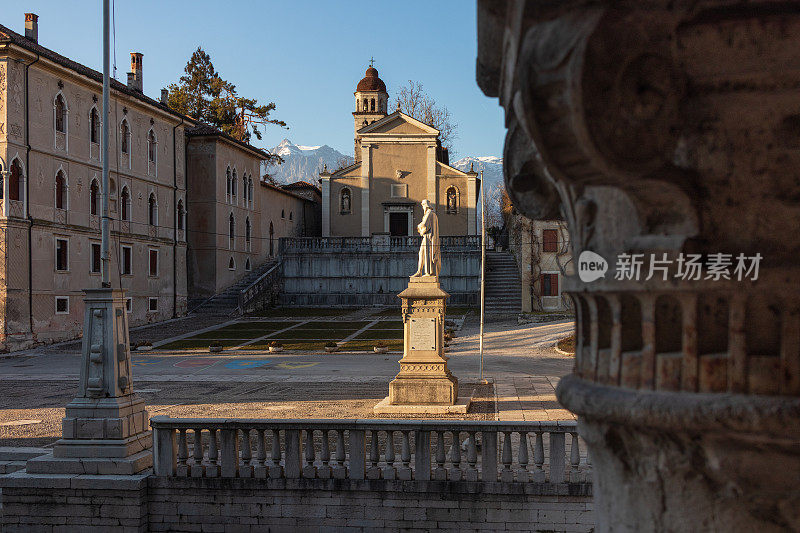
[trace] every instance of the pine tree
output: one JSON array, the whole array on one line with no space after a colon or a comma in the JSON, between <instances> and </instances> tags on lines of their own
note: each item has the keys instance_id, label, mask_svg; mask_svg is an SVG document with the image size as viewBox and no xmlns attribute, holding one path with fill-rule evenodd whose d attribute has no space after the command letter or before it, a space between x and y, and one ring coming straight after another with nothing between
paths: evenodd
<instances>
[{"instance_id":1,"label":"pine tree","mask_svg":"<svg viewBox=\"0 0 800 533\"><path fill-rule=\"evenodd\" d=\"M168 88L168 106L176 111L187 115L199 121L215 127L240 141L249 142L252 136L261 139L263 127L272 124L288 129L284 121L270 118L270 114L276 107L273 102L260 106L257 99L238 96L235 85L223 79L215 69L210 57L200 46L189 59L179 82L170 84ZM283 161L276 154L269 162Z\"/></svg>"}]
</instances>

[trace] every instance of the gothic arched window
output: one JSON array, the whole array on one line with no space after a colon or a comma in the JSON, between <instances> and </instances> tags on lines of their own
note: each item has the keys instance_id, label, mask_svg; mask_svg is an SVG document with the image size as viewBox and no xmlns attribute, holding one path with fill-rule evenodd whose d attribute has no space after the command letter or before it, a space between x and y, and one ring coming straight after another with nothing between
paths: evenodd
<instances>
[{"instance_id":1,"label":"gothic arched window","mask_svg":"<svg viewBox=\"0 0 800 533\"><path fill-rule=\"evenodd\" d=\"M90 186L90 215L98 215L99 209L99 185L97 180L93 179Z\"/></svg>"},{"instance_id":2,"label":"gothic arched window","mask_svg":"<svg viewBox=\"0 0 800 533\"><path fill-rule=\"evenodd\" d=\"M156 150L157 142L156 137L154 131L151 129L148 134L147 140L148 148L148 161L155 164L157 155L157 148Z\"/></svg>"},{"instance_id":3,"label":"gothic arched window","mask_svg":"<svg viewBox=\"0 0 800 533\"><path fill-rule=\"evenodd\" d=\"M60 133L66 133L67 123L67 107L63 96L60 92L55 98L54 103L55 130Z\"/></svg>"},{"instance_id":4,"label":"gothic arched window","mask_svg":"<svg viewBox=\"0 0 800 533\"><path fill-rule=\"evenodd\" d=\"M274 223L270 222L269 229L269 255L272 256L274 255L274 231L273 224Z\"/></svg>"},{"instance_id":5,"label":"gothic arched window","mask_svg":"<svg viewBox=\"0 0 800 533\"><path fill-rule=\"evenodd\" d=\"M184 230L185 224L185 211L183 201L184 200L180 199L177 206L177 230Z\"/></svg>"},{"instance_id":6,"label":"gothic arched window","mask_svg":"<svg viewBox=\"0 0 800 533\"><path fill-rule=\"evenodd\" d=\"M92 107L90 114L89 127L90 125L90 141L93 143L100 143L100 124L99 115L96 107Z\"/></svg>"},{"instance_id":7,"label":"gothic arched window","mask_svg":"<svg viewBox=\"0 0 800 533\"><path fill-rule=\"evenodd\" d=\"M340 194L340 210L341 214L346 214L351 212L351 192L349 188L343 188Z\"/></svg>"},{"instance_id":8,"label":"gothic arched window","mask_svg":"<svg viewBox=\"0 0 800 533\"><path fill-rule=\"evenodd\" d=\"M154 226L158 224L158 209L156 197L154 193L151 193L148 200L148 221L149 225Z\"/></svg>"},{"instance_id":9,"label":"gothic arched window","mask_svg":"<svg viewBox=\"0 0 800 533\"><path fill-rule=\"evenodd\" d=\"M124 186L121 192L120 198L121 202L121 220L126 221L130 221L130 202L131 202L129 190L127 186Z\"/></svg>"},{"instance_id":10,"label":"gothic arched window","mask_svg":"<svg viewBox=\"0 0 800 533\"><path fill-rule=\"evenodd\" d=\"M130 130L128 124L127 119L123 119L120 128L120 133L121 137L120 141L121 153L125 154L129 154Z\"/></svg>"},{"instance_id":11,"label":"gothic arched window","mask_svg":"<svg viewBox=\"0 0 800 533\"><path fill-rule=\"evenodd\" d=\"M58 209L67 209L67 185L65 176L63 170L59 170L55 178L55 207Z\"/></svg>"}]
</instances>

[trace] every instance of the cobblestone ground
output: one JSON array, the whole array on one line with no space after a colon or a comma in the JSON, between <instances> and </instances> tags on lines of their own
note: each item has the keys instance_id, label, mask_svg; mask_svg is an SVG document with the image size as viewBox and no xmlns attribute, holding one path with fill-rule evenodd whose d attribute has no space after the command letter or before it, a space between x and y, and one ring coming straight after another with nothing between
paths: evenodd
<instances>
[{"instance_id":1,"label":"cobblestone ground","mask_svg":"<svg viewBox=\"0 0 800 533\"><path fill-rule=\"evenodd\" d=\"M386 383L336 383L334 387L329 383L242 383L228 382L178 383L141 381L136 383L137 394L145 400L150 416L229 418L331 418L354 419L374 418L372 407L387 395ZM3 394L0 398L0 446L48 446L60 437L64 408L75 395L78 382L60 381L10 381L2 380ZM489 386L465 383L460 385L468 390L477 389L476 400L466 418L470 420L495 419L493 388Z\"/></svg>"}]
</instances>

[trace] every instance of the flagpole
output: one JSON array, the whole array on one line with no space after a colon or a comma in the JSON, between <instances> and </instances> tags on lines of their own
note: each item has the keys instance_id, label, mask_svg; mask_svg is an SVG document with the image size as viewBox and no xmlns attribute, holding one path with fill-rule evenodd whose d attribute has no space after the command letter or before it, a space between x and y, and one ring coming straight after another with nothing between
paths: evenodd
<instances>
[{"instance_id":1,"label":"flagpole","mask_svg":"<svg viewBox=\"0 0 800 533\"><path fill-rule=\"evenodd\" d=\"M485 305L485 290L486 236L485 213L485 202L484 193L485 185L483 181L483 169L480 173L481 179L481 271L481 282L480 305L480 328L479 343L480 365L480 381L485 384L484 374L484 361L483 357L484 347L484 327Z\"/></svg>"},{"instance_id":2,"label":"flagpole","mask_svg":"<svg viewBox=\"0 0 800 533\"><path fill-rule=\"evenodd\" d=\"M110 83L109 72L110 55L109 38L109 0L103 0L103 72L102 107L102 203L101 244L102 278L102 287L111 288L110 280L109 227L109 104Z\"/></svg>"}]
</instances>

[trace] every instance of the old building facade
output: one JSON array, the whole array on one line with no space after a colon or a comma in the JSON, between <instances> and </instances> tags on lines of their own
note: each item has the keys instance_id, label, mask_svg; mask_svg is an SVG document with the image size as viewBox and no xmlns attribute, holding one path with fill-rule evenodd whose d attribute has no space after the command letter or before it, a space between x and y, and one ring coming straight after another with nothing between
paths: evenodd
<instances>
[{"instance_id":1,"label":"old building facade","mask_svg":"<svg viewBox=\"0 0 800 533\"><path fill-rule=\"evenodd\" d=\"M207 126L187 129L188 172L191 177L191 191L198 191L189 195L189 247L188 268L189 290L193 297L207 297L216 294L259 266L277 258L279 238L304 235L306 211L313 211L318 204L291 191L274 186L260 179L258 173L262 161L268 157L264 152Z\"/></svg>"},{"instance_id":2,"label":"old building facade","mask_svg":"<svg viewBox=\"0 0 800 533\"><path fill-rule=\"evenodd\" d=\"M388 92L376 69L370 66L355 92L354 130L355 164L334 171L321 173L322 191L322 236L367 236L383 233L395 236L416 235L415 225L422 217L421 200L428 199L439 218L440 231L443 236L477 234L477 204L480 182L477 173L460 171L448 165L446 150L442 149L438 130L399 111L387 114Z\"/></svg>"},{"instance_id":3,"label":"old building facade","mask_svg":"<svg viewBox=\"0 0 800 533\"><path fill-rule=\"evenodd\" d=\"M0 348L15 349L38 343L73 338L80 334L83 317L82 289L100 287L100 234L102 161L100 148L102 75L39 45L37 15L27 13L25 37L0 25L0 164L4 173L0 270L4 276L0 288ZM128 86L112 81L109 142L112 279L126 290L131 325L161 320L185 313L187 293L185 273L186 234L176 226L186 202L183 130L187 119L141 93L142 54L132 54Z\"/></svg>"}]
</instances>

